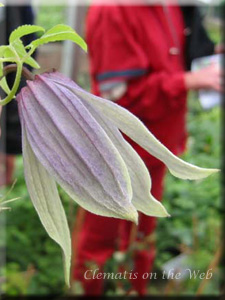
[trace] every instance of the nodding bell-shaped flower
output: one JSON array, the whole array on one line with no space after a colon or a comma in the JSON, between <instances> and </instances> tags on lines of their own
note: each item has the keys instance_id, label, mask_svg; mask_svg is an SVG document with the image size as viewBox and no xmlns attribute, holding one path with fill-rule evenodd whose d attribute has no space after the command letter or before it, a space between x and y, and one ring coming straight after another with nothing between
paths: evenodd
<instances>
[{"instance_id":1,"label":"nodding bell-shaped flower","mask_svg":"<svg viewBox=\"0 0 225 300\"><path fill-rule=\"evenodd\" d=\"M87 210L99 215L125 219L138 223L138 211L150 216L164 217L169 216L164 206L151 195L151 178L143 162L139 156L123 137L120 131L124 133L150 153L166 164L172 174L183 179L201 179L219 170L215 169L203 169L187 163L175 156L152 135L139 119L123 108L114 103L95 96L85 91L65 76L57 72L52 72L36 76L34 81L28 81L26 87L22 89L17 98L22 129L25 176L27 187L32 201L44 227L48 233L61 247L64 252L66 281L69 285L69 274L71 251L69 230L64 210L57 191L56 182L80 205Z\"/></svg>"}]
</instances>

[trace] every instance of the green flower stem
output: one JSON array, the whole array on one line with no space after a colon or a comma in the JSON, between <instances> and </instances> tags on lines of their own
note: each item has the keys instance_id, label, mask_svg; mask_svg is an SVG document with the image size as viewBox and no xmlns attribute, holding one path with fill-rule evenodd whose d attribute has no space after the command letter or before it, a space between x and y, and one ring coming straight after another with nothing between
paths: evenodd
<instances>
[{"instance_id":1,"label":"green flower stem","mask_svg":"<svg viewBox=\"0 0 225 300\"><path fill-rule=\"evenodd\" d=\"M11 91L8 96L4 99L0 101L0 105L5 105L11 101L14 97L18 89L21 77L22 74L26 79L31 80L35 79L34 78L34 76L26 67L22 66L24 65L20 62L16 64L11 64L5 67L4 68L2 77L0 77L0 80L5 76L10 73L12 72L16 72L16 76L13 87Z\"/></svg>"},{"instance_id":2,"label":"green flower stem","mask_svg":"<svg viewBox=\"0 0 225 300\"><path fill-rule=\"evenodd\" d=\"M13 86L13 87L9 94L4 99L0 101L0 105L3 105L1 106L8 104L14 97L17 91L19 86L22 73L23 68L23 64L21 62L17 62L17 64L12 66L16 66L16 76Z\"/></svg>"},{"instance_id":3,"label":"green flower stem","mask_svg":"<svg viewBox=\"0 0 225 300\"><path fill-rule=\"evenodd\" d=\"M27 52L27 54L22 58L21 62L22 60L22 63L25 63L26 59L32 56L32 55L36 50L38 48L32 45L30 46L29 44L26 48L27 50L29 45L30 50Z\"/></svg>"},{"instance_id":4,"label":"green flower stem","mask_svg":"<svg viewBox=\"0 0 225 300\"><path fill-rule=\"evenodd\" d=\"M24 62L27 58L32 56L32 55L35 51L37 47L31 46L29 52L28 50L27 54L23 59Z\"/></svg>"}]
</instances>

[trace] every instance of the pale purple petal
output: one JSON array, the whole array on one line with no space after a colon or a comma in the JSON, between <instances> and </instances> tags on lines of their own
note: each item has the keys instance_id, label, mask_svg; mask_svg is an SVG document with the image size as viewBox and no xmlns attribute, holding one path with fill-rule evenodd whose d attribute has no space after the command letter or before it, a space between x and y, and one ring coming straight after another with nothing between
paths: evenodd
<instances>
[{"instance_id":1,"label":"pale purple petal","mask_svg":"<svg viewBox=\"0 0 225 300\"><path fill-rule=\"evenodd\" d=\"M93 95L79 88L74 87L66 83L64 85L80 98L84 98L91 104L98 108L100 112L118 128L138 144L151 154L163 162L169 169L172 174L177 177L184 179L190 179L192 180L201 179L219 171L218 169L213 169L201 168L186 162L176 156L170 151L158 140L154 136L137 117L132 114L127 110L117 104L99 97ZM55 81L56 82L60 81L57 78Z\"/></svg>"},{"instance_id":2,"label":"pale purple petal","mask_svg":"<svg viewBox=\"0 0 225 300\"><path fill-rule=\"evenodd\" d=\"M18 104L23 112L23 118L26 128L28 139L36 156L48 171L71 196L76 201L82 206L88 210L97 214L114 217L125 218L137 222L137 213L135 209L131 204L132 192L129 174L125 164L118 151L110 140L107 135L80 101L69 90L62 91L58 89L57 85L50 82L41 76L38 76L34 82L29 82L27 87L22 90L18 99ZM76 105L71 105L71 97L75 97L74 101Z\"/></svg>"},{"instance_id":3,"label":"pale purple petal","mask_svg":"<svg viewBox=\"0 0 225 300\"><path fill-rule=\"evenodd\" d=\"M23 122L22 122L23 142L22 140L23 148L24 168L25 178L28 190L33 204L44 227L51 238L59 244L63 251L64 264L65 274L65 280L68 286L70 286L70 275L71 253L71 242L69 229L65 213L60 199L58 193L57 187L55 182L48 173L45 169L39 162L33 152L27 139L26 131ZM20 110L20 116L22 116L22 112Z\"/></svg>"},{"instance_id":4,"label":"pale purple petal","mask_svg":"<svg viewBox=\"0 0 225 300\"><path fill-rule=\"evenodd\" d=\"M83 98L82 97L82 102L98 123L104 130L120 153L122 157L125 162L129 172L132 184L133 194L132 202L137 209L145 214L152 216L162 217L169 216L165 209L163 205L152 196L150 192L151 186L151 181L148 170L142 160L133 148L126 141L123 137L119 131L112 122L106 119L103 114L99 113L99 110L97 109ZM66 89L62 86L58 88L63 91ZM72 101L71 99L72 104L75 105L77 104ZM57 72L52 75L57 75Z\"/></svg>"}]
</instances>

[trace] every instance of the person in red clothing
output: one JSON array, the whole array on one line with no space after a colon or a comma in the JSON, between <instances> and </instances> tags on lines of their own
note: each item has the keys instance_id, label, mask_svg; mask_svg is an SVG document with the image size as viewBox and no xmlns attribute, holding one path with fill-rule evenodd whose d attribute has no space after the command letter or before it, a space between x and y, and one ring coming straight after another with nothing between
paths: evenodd
<instances>
[{"instance_id":1,"label":"person in red clothing","mask_svg":"<svg viewBox=\"0 0 225 300\"><path fill-rule=\"evenodd\" d=\"M115 6L91 6L88 13L87 22L87 41L89 49L91 71L92 91L95 94L116 102L127 109L138 117L158 139L176 155L180 154L184 151L187 135L185 127L185 122L187 107L187 90L192 89L214 89L221 92L220 80L222 75L213 66L201 71L194 73L187 70L192 59L199 56L213 54L215 46L208 38L201 24L198 11L192 7L184 9L177 6ZM82 225L78 233L76 229L76 244L77 250L73 276L75 280L81 281L87 295L100 295L103 290L103 280L96 278L90 270L90 263L95 264L96 274L103 271L104 264L112 255L115 250L126 251L133 239L134 232L132 222L98 216L84 211ZM138 272L137 278L131 281L134 290L141 295L146 294L147 280L141 277L146 272L150 273L154 261L155 249L153 243L145 243L145 249L135 251L133 273ZM133 142L129 141L144 161L152 177L152 193L159 201L162 197L165 168L160 161L150 155ZM153 233L156 225L156 219L140 213L138 229L136 231L136 240L143 241ZM197 33L192 30L193 23L197 29ZM192 51L194 46L197 51Z\"/></svg>"}]
</instances>

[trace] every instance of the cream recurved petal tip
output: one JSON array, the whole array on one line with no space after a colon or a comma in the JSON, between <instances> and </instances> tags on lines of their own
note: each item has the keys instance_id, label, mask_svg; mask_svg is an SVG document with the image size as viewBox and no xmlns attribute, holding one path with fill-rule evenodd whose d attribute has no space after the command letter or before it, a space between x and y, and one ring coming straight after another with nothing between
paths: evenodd
<instances>
[{"instance_id":1,"label":"cream recurved petal tip","mask_svg":"<svg viewBox=\"0 0 225 300\"><path fill-rule=\"evenodd\" d=\"M66 281L69 285L69 273L71 253L71 247L70 236L66 216L57 191L56 182L80 205L89 211L99 215L125 219L138 223L138 210L150 216L163 217L169 216L164 206L151 195L151 178L145 165L139 156L124 139L120 131L124 133L153 155L165 163L173 175L185 179L201 179L219 170L212 169L203 169L187 163L176 157L151 134L139 119L123 108L114 103L95 96L83 90L72 81L57 71L36 76L34 81L28 81L26 87L22 89L17 98L22 127L23 143L23 151L25 170L25 177L29 193L42 223L48 233L62 248L65 260Z\"/></svg>"}]
</instances>

